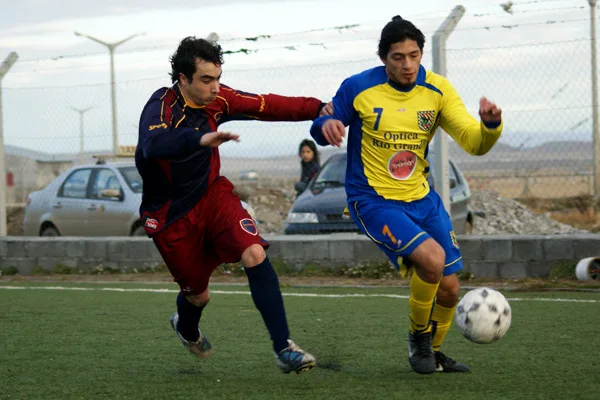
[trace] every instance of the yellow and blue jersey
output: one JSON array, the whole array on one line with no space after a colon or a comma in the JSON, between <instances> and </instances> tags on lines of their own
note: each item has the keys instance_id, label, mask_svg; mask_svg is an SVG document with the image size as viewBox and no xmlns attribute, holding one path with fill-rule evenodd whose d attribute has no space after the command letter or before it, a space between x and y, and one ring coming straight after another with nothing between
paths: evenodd
<instances>
[{"instance_id":1,"label":"yellow and blue jersey","mask_svg":"<svg viewBox=\"0 0 600 400\"><path fill-rule=\"evenodd\" d=\"M426 160L429 145L438 126L448 133L464 150L473 155L482 155L488 152L499 138L502 128L501 123L487 125L470 115L456 91L446 78L420 67L415 84L410 89L403 88L388 79L383 65L346 78L333 99L334 115L321 117L315 120L311 128L311 134L320 145L328 145L321 132L322 124L329 118L338 119L349 128L347 149L348 159L346 178L346 190L349 202L373 197L410 202L424 198L430 190L427 180L429 166Z\"/></svg>"}]
</instances>

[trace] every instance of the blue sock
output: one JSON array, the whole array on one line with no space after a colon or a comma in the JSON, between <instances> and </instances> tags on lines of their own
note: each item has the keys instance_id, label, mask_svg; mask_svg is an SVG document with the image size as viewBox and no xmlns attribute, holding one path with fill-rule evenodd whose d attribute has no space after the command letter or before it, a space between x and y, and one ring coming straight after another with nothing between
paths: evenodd
<instances>
[{"instance_id":1,"label":"blue sock","mask_svg":"<svg viewBox=\"0 0 600 400\"><path fill-rule=\"evenodd\" d=\"M249 268L245 268L254 304L261 314L268 331L273 342L273 347L276 353L288 347L289 331L287 323L283 300L279 285L278 278L268 258L268 256L262 263L254 267Z\"/></svg>"},{"instance_id":2,"label":"blue sock","mask_svg":"<svg viewBox=\"0 0 600 400\"><path fill-rule=\"evenodd\" d=\"M177 305L177 310L179 317L177 329L184 338L189 341L197 341L199 337L199 332L198 327L202 312L205 306L197 307L186 299L184 295L180 292L178 295L176 303Z\"/></svg>"}]
</instances>

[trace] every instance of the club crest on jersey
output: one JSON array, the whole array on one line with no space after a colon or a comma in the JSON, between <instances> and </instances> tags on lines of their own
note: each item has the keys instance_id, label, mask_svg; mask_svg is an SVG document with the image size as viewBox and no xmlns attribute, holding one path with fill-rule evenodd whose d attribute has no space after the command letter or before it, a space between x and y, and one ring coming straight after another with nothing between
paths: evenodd
<instances>
[{"instance_id":1,"label":"club crest on jersey","mask_svg":"<svg viewBox=\"0 0 600 400\"><path fill-rule=\"evenodd\" d=\"M152 218L146 217L145 218L144 227L152 230L156 230L157 229L159 224L157 220Z\"/></svg>"},{"instance_id":2,"label":"club crest on jersey","mask_svg":"<svg viewBox=\"0 0 600 400\"><path fill-rule=\"evenodd\" d=\"M451 229L450 234L451 241L454 247L458 249L459 247L458 241L457 240L456 235L454 230L452 230Z\"/></svg>"},{"instance_id":3,"label":"club crest on jersey","mask_svg":"<svg viewBox=\"0 0 600 400\"><path fill-rule=\"evenodd\" d=\"M417 117L418 127L422 130L427 132L430 131L434 124L435 120L435 111L433 110L429 110L427 111L417 111Z\"/></svg>"},{"instance_id":4,"label":"club crest on jersey","mask_svg":"<svg viewBox=\"0 0 600 400\"><path fill-rule=\"evenodd\" d=\"M258 235L258 230L256 225L254 221L250 218L245 218L239 221L240 225L243 230L248 233L254 236Z\"/></svg>"}]
</instances>

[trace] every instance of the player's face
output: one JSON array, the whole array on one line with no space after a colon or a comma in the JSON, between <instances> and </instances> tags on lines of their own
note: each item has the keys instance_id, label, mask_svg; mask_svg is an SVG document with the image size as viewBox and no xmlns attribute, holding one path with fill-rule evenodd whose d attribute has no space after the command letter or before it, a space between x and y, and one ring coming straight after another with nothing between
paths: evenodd
<instances>
[{"instance_id":1,"label":"player's face","mask_svg":"<svg viewBox=\"0 0 600 400\"><path fill-rule=\"evenodd\" d=\"M221 66L216 64L199 59L196 59L196 70L192 77L191 83L183 74L180 74L180 85L184 95L186 97L186 101L190 102L195 106L206 106L216 99L219 92L221 74L222 74Z\"/></svg>"},{"instance_id":2,"label":"player's face","mask_svg":"<svg viewBox=\"0 0 600 400\"><path fill-rule=\"evenodd\" d=\"M307 146L303 146L300 154L303 161L308 162L312 161L314 157L314 154L312 150Z\"/></svg>"},{"instance_id":3,"label":"player's face","mask_svg":"<svg viewBox=\"0 0 600 400\"><path fill-rule=\"evenodd\" d=\"M408 39L401 42L393 43L385 59L382 59L388 76L391 80L403 86L409 86L415 83L423 54L416 41Z\"/></svg>"}]
</instances>

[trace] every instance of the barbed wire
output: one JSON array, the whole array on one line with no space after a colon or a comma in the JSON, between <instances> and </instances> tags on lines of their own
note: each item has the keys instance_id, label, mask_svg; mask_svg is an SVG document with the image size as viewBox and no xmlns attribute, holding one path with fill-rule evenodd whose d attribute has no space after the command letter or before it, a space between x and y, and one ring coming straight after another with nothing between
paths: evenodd
<instances>
[{"instance_id":1,"label":"barbed wire","mask_svg":"<svg viewBox=\"0 0 600 400\"><path fill-rule=\"evenodd\" d=\"M581 22L590 21L590 18L581 18L583 19L560 20L548 20L541 22L537 22L521 23L509 25L504 24L502 25L492 25L471 27L459 28L454 29L454 32L462 31L479 30L488 30L496 28L512 29L526 26L547 25L563 24L575 22ZM433 33L432 31L427 33Z\"/></svg>"},{"instance_id":2,"label":"barbed wire","mask_svg":"<svg viewBox=\"0 0 600 400\"><path fill-rule=\"evenodd\" d=\"M578 9L576 10L581 10L587 8L584 6L572 6L568 7L562 7L542 9L524 10L513 10L508 14L518 14L537 13L553 11L560 11L573 10ZM502 12L492 13L483 13L472 14L470 15L476 18L486 16L491 16L504 15L508 13L506 10Z\"/></svg>"},{"instance_id":3,"label":"barbed wire","mask_svg":"<svg viewBox=\"0 0 600 400\"><path fill-rule=\"evenodd\" d=\"M100 135L96 134L88 134L86 133L85 137L88 138L97 138L112 137L112 134L104 134ZM16 139L21 140L38 140L43 137L41 136L20 136ZM63 139L71 139L76 138L79 136L76 134L68 136L52 136L53 141L54 140ZM121 132L124 134L130 134L132 133L125 132Z\"/></svg>"},{"instance_id":4,"label":"barbed wire","mask_svg":"<svg viewBox=\"0 0 600 400\"><path fill-rule=\"evenodd\" d=\"M544 41L502 46L475 47L449 48L445 49L449 52L486 51L492 51L506 49L534 47L551 46L573 43L590 42L591 38L575 38L567 40ZM41 86L5 87L5 89L17 89L32 90L53 88L92 87L104 86L106 83L81 84L54 86ZM285 65L283 66L271 66L267 68L263 67L249 68L235 68L227 69L227 72L246 71L266 71L283 70L293 68L295 66ZM168 75L166 74L158 76L117 81L118 84L125 84L144 81L167 79ZM339 61L326 62L306 64L300 65L303 67L318 67L339 64ZM83 68L81 66L70 66L68 67L48 68L42 71L63 70ZM356 42L362 40L371 40L371 37L359 40L335 42L328 43L331 45L335 44ZM354 63L360 63L374 60L374 57L366 58L351 61ZM277 47L263 48L261 50L289 49L289 46L275 46ZM17 71L12 74L22 74L31 72L33 71ZM106 64L96 64L92 65L85 65L85 67L98 66L102 66Z\"/></svg>"},{"instance_id":5,"label":"barbed wire","mask_svg":"<svg viewBox=\"0 0 600 400\"><path fill-rule=\"evenodd\" d=\"M252 42L256 42L260 40L303 35L319 32L336 31L343 33L346 31L352 31L362 26L367 26L374 23L382 23L382 20L372 20L370 21L341 25L297 31L272 34L261 34L253 36L245 36L225 38L220 39L219 42L224 43L228 43L240 41ZM92 52L94 53L70 54L48 57L25 59L19 61L19 64L48 61L56 61L65 59L82 58L105 55L107 52ZM172 45L162 45L158 46L140 47L118 52L121 55L154 51L163 49L172 48ZM553 8L530 10L516 10L515 13L538 13L550 11L563 11L571 9L581 9L586 8L583 6L570 6L572 7ZM489 26L468 28L457 28L456 31L465 30L500 28L513 28L519 26L527 26L531 25L542 24L541 22L510 25ZM565 0L538 0L536 1L516 2L511 4L513 5L543 3L549 3ZM229 51L229 54L241 53L248 52L253 49L242 48L237 50ZM501 15L506 12L498 12L500 13L476 14L472 15L475 17ZM435 14L443 12L447 13L447 9L443 11L438 11L416 14L414 16ZM487 8L493 5L470 6L470 9ZM432 17L430 18L421 18L420 21L439 19L439 17ZM565 20L560 23L575 22L585 21L584 20ZM498 4L493 6L497 9ZM550 23L549 20L544 23ZM434 32L425 32L429 34Z\"/></svg>"},{"instance_id":6,"label":"barbed wire","mask_svg":"<svg viewBox=\"0 0 600 400\"><path fill-rule=\"evenodd\" d=\"M219 40L220 43L224 42L241 41L250 41L255 42L260 39L264 39L277 37L292 36L316 32L322 32L335 30L341 32L345 30L350 30L360 26L362 24L349 24L341 26L336 26L324 28L317 28L308 30L277 34L263 34L254 36L246 37L224 38ZM52 57L28 59L20 60L20 63L25 63L45 61L53 61L71 58L80 58L103 55L106 55L106 52L95 52L93 53L73 54L61 55ZM172 48L172 45L163 45L159 46L152 46L135 48L119 52L120 55L152 51L163 49Z\"/></svg>"},{"instance_id":7,"label":"barbed wire","mask_svg":"<svg viewBox=\"0 0 600 400\"><path fill-rule=\"evenodd\" d=\"M495 45L486 47L473 47L451 48L446 48L446 51L492 51L498 49L516 48L545 46L552 45L573 43L582 42L591 42L591 38L576 38L574 39L564 40L535 42L519 44L500 46Z\"/></svg>"},{"instance_id":8,"label":"barbed wire","mask_svg":"<svg viewBox=\"0 0 600 400\"><path fill-rule=\"evenodd\" d=\"M94 83L92 84L81 84L49 86L43 86L21 87L3 87L3 89L14 90L29 90L52 89L75 88L83 88L105 86L109 83ZM159 76L145 78L141 78L129 80L117 81L116 84L124 84L137 82L148 81L163 79L171 79L166 72L163 76L157 77Z\"/></svg>"},{"instance_id":9,"label":"barbed wire","mask_svg":"<svg viewBox=\"0 0 600 400\"><path fill-rule=\"evenodd\" d=\"M547 112L551 111L570 110L593 108L591 104L589 105L581 106L559 107L551 107L539 108L525 109L507 108L503 108L504 111L509 111L512 113L516 113L539 112Z\"/></svg>"},{"instance_id":10,"label":"barbed wire","mask_svg":"<svg viewBox=\"0 0 600 400\"><path fill-rule=\"evenodd\" d=\"M316 42L287 45L273 46L254 48L242 48L235 50L225 50L224 55L243 54L251 54L265 51L280 50L289 50L294 51L302 48L313 47L321 47L324 49L337 45L377 39L376 37L363 37L346 40L322 42ZM574 20L562 20L560 21L550 20L543 22L536 22L520 24L470 27L455 29L455 31L482 30L488 30L497 28L508 29L513 29L525 26L536 25L550 25L586 21L590 21L590 19L576 19ZM572 43L582 41L588 41L592 39L586 38L561 41L538 42L515 45L484 47L448 48L447 51L480 50L490 50L506 48L528 47L542 45ZM81 65L70 65L72 66L48 67L35 67L31 69L14 71L13 74L20 74L44 71L66 70L77 69L81 68ZM98 64L84 65L86 68L105 66L107 63L96 63Z\"/></svg>"}]
</instances>

